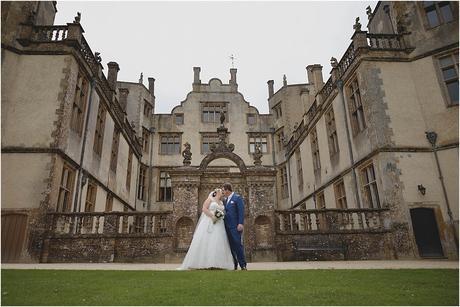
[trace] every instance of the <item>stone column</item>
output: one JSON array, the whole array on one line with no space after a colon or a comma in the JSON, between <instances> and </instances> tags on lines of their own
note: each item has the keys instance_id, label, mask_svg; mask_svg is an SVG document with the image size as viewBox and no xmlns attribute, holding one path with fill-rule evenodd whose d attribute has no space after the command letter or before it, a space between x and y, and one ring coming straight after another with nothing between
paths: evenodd
<instances>
[{"instance_id":1,"label":"stone column","mask_svg":"<svg viewBox=\"0 0 460 307\"><path fill-rule=\"evenodd\" d=\"M267 80L268 88L268 94L269 92L268 99L270 99L274 94L274 80L269 80L268 82Z\"/></svg>"},{"instance_id":2,"label":"stone column","mask_svg":"<svg viewBox=\"0 0 460 307\"><path fill-rule=\"evenodd\" d=\"M248 169L246 173L246 179L248 190L248 200L247 208L248 214L245 226L244 242L247 260L252 262L265 261L277 261L277 254L275 233L275 190L276 170L266 167L254 167ZM268 219L269 223L260 223L260 221L267 221Z\"/></svg>"},{"instance_id":3,"label":"stone column","mask_svg":"<svg viewBox=\"0 0 460 307\"><path fill-rule=\"evenodd\" d=\"M200 74L201 68L199 67L195 67L193 68L194 72L194 80L192 86L193 91L199 91L200 89L201 82L200 78Z\"/></svg>"}]
</instances>

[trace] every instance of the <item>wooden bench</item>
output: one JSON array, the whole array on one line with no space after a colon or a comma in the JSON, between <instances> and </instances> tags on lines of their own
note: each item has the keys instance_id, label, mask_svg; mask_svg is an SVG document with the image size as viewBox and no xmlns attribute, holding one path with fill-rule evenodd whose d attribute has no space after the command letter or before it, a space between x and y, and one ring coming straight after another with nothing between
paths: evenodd
<instances>
[{"instance_id":1,"label":"wooden bench","mask_svg":"<svg viewBox=\"0 0 460 307\"><path fill-rule=\"evenodd\" d=\"M315 245L311 244L304 241L299 240L295 240L294 242L293 240L293 250L295 253L304 252L330 251L335 252L339 252L343 254L344 260L347 260L347 246L343 243L339 245L323 245L325 246Z\"/></svg>"}]
</instances>

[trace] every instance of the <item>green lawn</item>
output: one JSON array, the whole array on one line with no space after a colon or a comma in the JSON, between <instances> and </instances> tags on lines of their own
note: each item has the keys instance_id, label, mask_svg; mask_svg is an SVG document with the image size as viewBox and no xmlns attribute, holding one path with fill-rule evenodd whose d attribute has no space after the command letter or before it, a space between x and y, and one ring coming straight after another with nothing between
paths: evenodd
<instances>
[{"instance_id":1,"label":"green lawn","mask_svg":"<svg viewBox=\"0 0 460 307\"><path fill-rule=\"evenodd\" d=\"M1 291L2 305L459 305L458 285L459 270L421 270L323 270L273 271L107 271L41 270L2 270Z\"/></svg>"}]
</instances>

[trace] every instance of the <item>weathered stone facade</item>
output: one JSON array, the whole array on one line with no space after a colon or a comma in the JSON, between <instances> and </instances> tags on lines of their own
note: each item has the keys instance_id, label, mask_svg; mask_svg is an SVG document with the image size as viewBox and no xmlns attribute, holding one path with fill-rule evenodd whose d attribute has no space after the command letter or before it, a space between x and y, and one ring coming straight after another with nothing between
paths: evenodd
<instances>
[{"instance_id":1,"label":"weathered stone facade","mask_svg":"<svg viewBox=\"0 0 460 307\"><path fill-rule=\"evenodd\" d=\"M209 191L229 181L245 201L245 228L243 239L248 261L273 261L351 259L410 259L424 257L458 258L458 103L448 90L441 59L454 61L458 88L458 2L435 2L429 7L417 2L383 2L370 12L367 32L356 19L351 42L340 59L331 58L331 75L324 83L321 64L306 66L307 83L289 84L285 75L281 87L275 92L273 79L267 82L270 114L260 114L238 90L237 69L231 68L228 84L212 77L207 83L200 79L201 67L194 67L191 91L169 114L155 114L155 78L148 78L148 88L143 83L143 73L138 82L118 81L120 66L114 62L108 62L107 79L102 70L101 55L91 50L83 35L81 16L64 26L52 25L56 9L55 2L2 2L2 231L7 239L2 242L2 261L55 262L122 262L127 261L180 262L185 255ZM426 13L439 5L452 12L452 18L432 28ZM78 97L85 97L80 106Z\"/></svg>"}]
</instances>

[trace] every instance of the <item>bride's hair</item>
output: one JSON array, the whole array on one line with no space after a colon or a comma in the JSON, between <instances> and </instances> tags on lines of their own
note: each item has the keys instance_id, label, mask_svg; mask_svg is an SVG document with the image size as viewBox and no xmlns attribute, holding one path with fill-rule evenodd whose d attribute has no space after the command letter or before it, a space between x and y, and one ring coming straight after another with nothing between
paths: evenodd
<instances>
[{"instance_id":1,"label":"bride's hair","mask_svg":"<svg viewBox=\"0 0 460 307\"><path fill-rule=\"evenodd\" d=\"M214 197L216 196L218 191L222 191L221 190L220 188L216 188L212 193L211 196Z\"/></svg>"}]
</instances>

